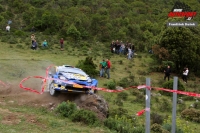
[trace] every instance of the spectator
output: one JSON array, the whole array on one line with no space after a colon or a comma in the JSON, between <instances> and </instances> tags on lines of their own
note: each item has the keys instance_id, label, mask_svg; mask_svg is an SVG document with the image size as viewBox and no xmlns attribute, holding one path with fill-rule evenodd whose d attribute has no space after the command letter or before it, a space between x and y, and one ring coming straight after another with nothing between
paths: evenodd
<instances>
[{"instance_id":1,"label":"spectator","mask_svg":"<svg viewBox=\"0 0 200 133\"><path fill-rule=\"evenodd\" d=\"M116 54L119 54L119 51L121 46L118 40L117 40L115 44L116 48L115 46Z\"/></svg>"},{"instance_id":2,"label":"spectator","mask_svg":"<svg viewBox=\"0 0 200 133\"><path fill-rule=\"evenodd\" d=\"M133 43L131 47L132 53L132 55L130 56L134 57L134 53L135 47Z\"/></svg>"},{"instance_id":3,"label":"spectator","mask_svg":"<svg viewBox=\"0 0 200 133\"><path fill-rule=\"evenodd\" d=\"M185 83L187 83L187 78L189 71L187 67L185 69L184 67L183 74L182 78Z\"/></svg>"},{"instance_id":4,"label":"spectator","mask_svg":"<svg viewBox=\"0 0 200 133\"><path fill-rule=\"evenodd\" d=\"M128 55L127 53L128 56L129 61L131 58L132 52L130 46L128 49Z\"/></svg>"},{"instance_id":5,"label":"spectator","mask_svg":"<svg viewBox=\"0 0 200 133\"><path fill-rule=\"evenodd\" d=\"M122 43L120 49L120 54L124 54L125 50L125 47L124 43Z\"/></svg>"},{"instance_id":6,"label":"spectator","mask_svg":"<svg viewBox=\"0 0 200 133\"><path fill-rule=\"evenodd\" d=\"M8 24L9 26L12 22L12 20L8 20Z\"/></svg>"},{"instance_id":7,"label":"spectator","mask_svg":"<svg viewBox=\"0 0 200 133\"><path fill-rule=\"evenodd\" d=\"M62 51L64 47L64 39L62 37L60 40L60 47Z\"/></svg>"},{"instance_id":8,"label":"spectator","mask_svg":"<svg viewBox=\"0 0 200 133\"><path fill-rule=\"evenodd\" d=\"M10 32L10 26L8 24L6 27L6 31L9 32Z\"/></svg>"},{"instance_id":9,"label":"spectator","mask_svg":"<svg viewBox=\"0 0 200 133\"><path fill-rule=\"evenodd\" d=\"M99 66L100 68L100 77L104 77L105 68L108 66L106 66L107 64L104 59L103 59L102 63L101 61Z\"/></svg>"},{"instance_id":10,"label":"spectator","mask_svg":"<svg viewBox=\"0 0 200 133\"><path fill-rule=\"evenodd\" d=\"M32 44L31 48L32 50L36 50L38 45L37 44L36 40L34 40L34 42Z\"/></svg>"},{"instance_id":11,"label":"spectator","mask_svg":"<svg viewBox=\"0 0 200 133\"><path fill-rule=\"evenodd\" d=\"M47 46L47 41L45 39L42 45L43 47L47 47L48 45Z\"/></svg>"},{"instance_id":12,"label":"spectator","mask_svg":"<svg viewBox=\"0 0 200 133\"><path fill-rule=\"evenodd\" d=\"M35 40L36 39L34 34L32 34L31 37L32 45Z\"/></svg>"},{"instance_id":13,"label":"spectator","mask_svg":"<svg viewBox=\"0 0 200 133\"><path fill-rule=\"evenodd\" d=\"M111 64L109 59L106 59L106 65L107 63L106 68L107 79L110 79L110 72Z\"/></svg>"},{"instance_id":14,"label":"spectator","mask_svg":"<svg viewBox=\"0 0 200 133\"><path fill-rule=\"evenodd\" d=\"M110 45L111 53L114 53L114 41L112 41L112 43Z\"/></svg>"},{"instance_id":15,"label":"spectator","mask_svg":"<svg viewBox=\"0 0 200 133\"><path fill-rule=\"evenodd\" d=\"M165 74L164 79L165 81L167 77L168 78L168 82L169 81L171 70L169 65L164 71Z\"/></svg>"}]
</instances>

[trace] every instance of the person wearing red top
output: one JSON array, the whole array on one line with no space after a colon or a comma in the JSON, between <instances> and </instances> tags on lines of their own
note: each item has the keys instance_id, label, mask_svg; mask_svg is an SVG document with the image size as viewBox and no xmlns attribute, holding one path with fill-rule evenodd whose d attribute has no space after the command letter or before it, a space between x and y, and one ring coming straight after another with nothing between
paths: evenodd
<instances>
[{"instance_id":1,"label":"person wearing red top","mask_svg":"<svg viewBox=\"0 0 200 133\"><path fill-rule=\"evenodd\" d=\"M110 79L110 73L111 63L109 59L106 59L107 66L106 67L106 73L108 77L106 78L109 79Z\"/></svg>"},{"instance_id":2,"label":"person wearing red top","mask_svg":"<svg viewBox=\"0 0 200 133\"><path fill-rule=\"evenodd\" d=\"M60 40L60 45L62 51L64 46L64 41L62 37Z\"/></svg>"}]
</instances>

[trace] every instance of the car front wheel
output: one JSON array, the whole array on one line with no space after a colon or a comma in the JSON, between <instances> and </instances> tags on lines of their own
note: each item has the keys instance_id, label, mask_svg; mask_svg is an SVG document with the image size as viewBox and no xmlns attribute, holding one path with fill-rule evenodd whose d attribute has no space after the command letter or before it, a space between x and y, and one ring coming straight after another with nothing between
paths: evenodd
<instances>
[{"instance_id":1,"label":"car front wheel","mask_svg":"<svg viewBox=\"0 0 200 133\"><path fill-rule=\"evenodd\" d=\"M51 96L58 96L60 92L55 90L54 84L52 82L49 88L49 91Z\"/></svg>"}]
</instances>

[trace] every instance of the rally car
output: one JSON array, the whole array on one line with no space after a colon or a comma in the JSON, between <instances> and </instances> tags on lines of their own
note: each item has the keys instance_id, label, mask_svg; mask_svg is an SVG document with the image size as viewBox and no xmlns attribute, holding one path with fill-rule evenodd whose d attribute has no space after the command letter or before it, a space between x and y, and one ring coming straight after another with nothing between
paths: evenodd
<instances>
[{"instance_id":1,"label":"rally car","mask_svg":"<svg viewBox=\"0 0 200 133\"><path fill-rule=\"evenodd\" d=\"M50 95L55 96L56 96L61 92L72 92L81 93L92 94L96 93L96 90L93 88L98 86L98 81L97 80L92 78L82 70L78 68L68 65L64 65L62 66L56 66L54 72L49 72L49 76L51 80L48 81L48 86L50 94Z\"/></svg>"}]
</instances>

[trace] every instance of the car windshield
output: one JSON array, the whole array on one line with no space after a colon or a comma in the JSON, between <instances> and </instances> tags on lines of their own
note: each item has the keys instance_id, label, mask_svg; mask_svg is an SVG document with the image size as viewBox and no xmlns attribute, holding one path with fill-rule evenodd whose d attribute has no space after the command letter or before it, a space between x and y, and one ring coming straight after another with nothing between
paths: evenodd
<instances>
[{"instance_id":1,"label":"car windshield","mask_svg":"<svg viewBox=\"0 0 200 133\"><path fill-rule=\"evenodd\" d=\"M85 72L80 69L76 68L61 68L63 69L59 69L58 72L62 73L66 73L67 75L67 73L72 74L78 74L84 76L88 76Z\"/></svg>"}]
</instances>

